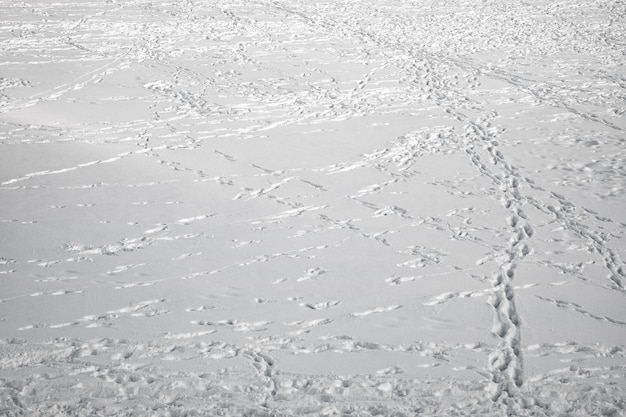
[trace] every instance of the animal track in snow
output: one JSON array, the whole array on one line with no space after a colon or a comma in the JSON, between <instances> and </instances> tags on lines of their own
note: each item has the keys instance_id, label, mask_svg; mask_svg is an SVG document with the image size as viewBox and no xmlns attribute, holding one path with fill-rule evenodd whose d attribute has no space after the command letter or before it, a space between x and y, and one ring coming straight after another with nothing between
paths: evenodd
<instances>
[{"instance_id":1,"label":"animal track in snow","mask_svg":"<svg viewBox=\"0 0 626 417\"><path fill-rule=\"evenodd\" d=\"M413 218L409 215L407 210L400 207L394 206L387 206L378 210L374 213L373 217L382 217L390 215L396 215L408 219Z\"/></svg>"},{"instance_id":2,"label":"animal track in snow","mask_svg":"<svg viewBox=\"0 0 626 417\"><path fill-rule=\"evenodd\" d=\"M202 252L189 253L185 253L178 256L174 258L171 259L174 261L178 261L186 259L190 257L203 255L201 254L205 253L201 251Z\"/></svg>"},{"instance_id":3,"label":"animal track in snow","mask_svg":"<svg viewBox=\"0 0 626 417\"><path fill-rule=\"evenodd\" d=\"M163 337L168 340L180 340L196 338L200 338L206 336L211 335L217 332L217 330L210 330L208 331L193 332L181 333L166 333Z\"/></svg>"},{"instance_id":4,"label":"animal track in snow","mask_svg":"<svg viewBox=\"0 0 626 417\"><path fill-rule=\"evenodd\" d=\"M207 219L212 217L216 215L214 214L202 214L204 215L199 215L191 217L185 218L180 219L175 221L175 224L180 225L188 225L192 222Z\"/></svg>"},{"instance_id":5,"label":"animal track in snow","mask_svg":"<svg viewBox=\"0 0 626 417\"><path fill-rule=\"evenodd\" d=\"M400 277L395 276L385 279L385 282L389 283L389 285L398 285L406 282L410 282L414 281L419 278L418 277L412 276L408 276Z\"/></svg>"},{"instance_id":6,"label":"animal track in snow","mask_svg":"<svg viewBox=\"0 0 626 417\"><path fill-rule=\"evenodd\" d=\"M214 306L207 305L203 305L198 307L192 308L186 308L185 311L188 312L198 312L202 311L211 310L215 308Z\"/></svg>"},{"instance_id":7,"label":"animal track in snow","mask_svg":"<svg viewBox=\"0 0 626 417\"><path fill-rule=\"evenodd\" d=\"M138 287L144 287L151 286L155 285L155 282L132 282L134 283L130 283L116 286L113 288L117 290L122 289L126 289Z\"/></svg>"},{"instance_id":8,"label":"animal track in snow","mask_svg":"<svg viewBox=\"0 0 626 417\"><path fill-rule=\"evenodd\" d=\"M437 296L433 297L428 301L422 304L429 306L442 304L455 299L471 298L476 297L481 297L494 294L493 293L497 290L493 288L487 288L487 289L471 291L451 292L444 293ZM531 288L536 286L540 284L526 284L522 286L513 286L512 289L516 291Z\"/></svg>"},{"instance_id":9,"label":"animal track in snow","mask_svg":"<svg viewBox=\"0 0 626 417\"><path fill-rule=\"evenodd\" d=\"M417 256L417 258L398 264L398 266L414 268L420 268L435 264L440 264L442 261L444 256L446 256L446 253L440 250L427 248L419 246L412 246L408 248L408 250L401 251L398 253L404 254L408 254L412 256Z\"/></svg>"},{"instance_id":10,"label":"animal track in snow","mask_svg":"<svg viewBox=\"0 0 626 417\"><path fill-rule=\"evenodd\" d=\"M578 304L573 302L535 295L535 297L541 300L552 304L559 308L576 312L595 320L601 321L620 326L626 326L626 322L614 319L613 318L592 313Z\"/></svg>"},{"instance_id":11,"label":"animal track in snow","mask_svg":"<svg viewBox=\"0 0 626 417\"><path fill-rule=\"evenodd\" d=\"M297 279L297 282L302 282L307 281L313 279L317 279L321 276L327 273L326 269L321 268L318 267L307 270L305 275Z\"/></svg>"},{"instance_id":12,"label":"animal track in snow","mask_svg":"<svg viewBox=\"0 0 626 417\"><path fill-rule=\"evenodd\" d=\"M384 313L396 310L402 307L401 305L393 305L389 306L383 307L378 307L373 309L360 312L355 312L351 314L352 316L357 317L363 317L368 316L373 314Z\"/></svg>"},{"instance_id":13,"label":"animal track in snow","mask_svg":"<svg viewBox=\"0 0 626 417\"><path fill-rule=\"evenodd\" d=\"M552 205L545 205L545 207L538 202L536 204L552 213L556 220L564 226L568 230L570 230L588 240L590 244L603 258L605 266L609 272L608 278L611 288L624 292L626 277L626 266L617 253L607 244L608 238L604 233L595 231L579 223L575 216L571 213L576 211L576 207L572 204L563 196L552 191L551 196L560 203L560 207L555 207Z\"/></svg>"},{"instance_id":14,"label":"animal track in snow","mask_svg":"<svg viewBox=\"0 0 626 417\"><path fill-rule=\"evenodd\" d=\"M118 266L114 269L105 273L108 275L116 275L127 271L133 269L142 267L146 265L145 263L142 263L138 264L131 264Z\"/></svg>"},{"instance_id":15,"label":"animal track in snow","mask_svg":"<svg viewBox=\"0 0 626 417\"><path fill-rule=\"evenodd\" d=\"M96 315L86 315L81 318L66 322L53 324L49 323L39 323L29 325L16 329L20 331L30 330L38 328L53 328L53 329L66 327L83 325L87 328L91 328L105 326L114 326L116 321L122 316L133 317L152 317L168 313L168 310L157 308L159 304L166 302L166 299L156 299L139 302L129 306Z\"/></svg>"},{"instance_id":16,"label":"animal track in snow","mask_svg":"<svg viewBox=\"0 0 626 417\"><path fill-rule=\"evenodd\" d=\"M55 291L50 293L50 295L56 296L61 295L68 295L81 294L85 292L84 290L71 290L67 289L69 290L61 290Z\"/></svg>"},{"instance_id":17,"label":"animal track in snow","mask_svg":"<svg viewBox=\"0 0 626 417\"><path fill-rule=\"evenodd\" d=\"M249 322L234 320L205 321L203 320L195 320L190 322L197 325L221 327L229 329L236 332L258 332L266 330L268 325L273 323L270 321L265 321Z\"/></svg>"},{"instance_id":18,"label":"animal track in snow","mask_svg":"<svg viewBox=\"0 0 626 417\"><path fill-rule=\"evenodd\" d=\"M107 159L90 161L91 162L82 163L71 167L54 170L45 170L24 174L23 176L3 181L0 185L4 186L38 177L54 175L63 174L81 169L84 169L96 165L113 163L130 156L144 154L150 151L145 149L143 150L120 153L116 156Z\"/></svg>"},{"instance_id":19,"label":"animal track in snow","mask_svg":"<svg viewBox=\"0 0 626 417\"><path fill-rule=\"evenodd\" d=\"M323 318L322 319L318 319L300 322L298 324L300 327L305 328L309 328L321 326L329 324L333 322L333 319Z\"/></svg>"},{"instance_id":20,"label":"animal track in snow","mask_svg":"<svg viewBox=\"0 0 626 417\"><path fill-rule=\"evenodd\" d=\"M313 310L324 310L336 306L341 302L337 300L333 300L335 301L330 301L315 303L303 303L299 305Z\"/></svg>"}]
</instances>

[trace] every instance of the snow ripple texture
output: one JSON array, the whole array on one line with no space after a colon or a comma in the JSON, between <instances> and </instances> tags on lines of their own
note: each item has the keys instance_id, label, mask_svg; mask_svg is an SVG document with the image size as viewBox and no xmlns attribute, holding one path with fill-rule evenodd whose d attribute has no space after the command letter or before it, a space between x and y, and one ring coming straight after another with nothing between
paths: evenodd
<instances>
[{"instance_id":1,"label":"snow ripple texture","mask_svg":"<svg viewBox=\"0 0 626 417\"><path fill-rule=\"evenodd\" d=\"M626 416L626 103L626 6L622 0L515 1L285 0L60 1L43 0L0 3L0 415L13 416Z\"/></svg>"}]
</instances>

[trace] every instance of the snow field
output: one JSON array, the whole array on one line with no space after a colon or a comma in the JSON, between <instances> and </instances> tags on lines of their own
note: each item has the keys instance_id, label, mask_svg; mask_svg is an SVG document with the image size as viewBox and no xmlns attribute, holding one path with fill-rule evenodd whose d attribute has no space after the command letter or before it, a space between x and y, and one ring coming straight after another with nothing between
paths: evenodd
<instances>
[{"instance_id":1,"label":"snow field","mask_svg":"<svg viewBox=\"0 0 626 417\"><path fill-rule=\"evenodd\" d=\"M27 1L0 5L0 415L207 416L391 416L440 415L625 416L625 233L624 5L619 1L514 2L301 1L103 1Z\"/></svg>"}]
</instances>

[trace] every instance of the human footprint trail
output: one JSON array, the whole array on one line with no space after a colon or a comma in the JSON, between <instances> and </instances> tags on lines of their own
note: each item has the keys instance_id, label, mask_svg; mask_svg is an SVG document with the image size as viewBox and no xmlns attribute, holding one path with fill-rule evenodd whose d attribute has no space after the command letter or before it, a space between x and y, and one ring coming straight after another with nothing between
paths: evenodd
<instances>
[{"instance_id":1,"label":"human footprint trail","mask_svg":"<svg viewBox=\"0 0 626 417\"><path fill-rule=\"evenodd\" d=\"M466 130L467 147L466 152L480 172L490 178L500 189L502 205L512 213L505 219L512 232L507 245L497 256L501 268L491 279L493 290L489 301L494 310L494 321L492 333L500 341L497 349L489 355L489 366L494 386L491 396L494 402L502 399L510 409L514 400L521 395L519 388L523 385L523 358L521 334L522 320L516 306L514 283L516 265L530 252L529 240L534 232L522 208L524 198L520 191L519 175L515 168L506 163L502 154L497 147L497 130L492 127L488 121L480 120L468 124ZM494 168L489 168L480 158L474 147L483 143L485 144Z\"/></svg>"}]
</instances>

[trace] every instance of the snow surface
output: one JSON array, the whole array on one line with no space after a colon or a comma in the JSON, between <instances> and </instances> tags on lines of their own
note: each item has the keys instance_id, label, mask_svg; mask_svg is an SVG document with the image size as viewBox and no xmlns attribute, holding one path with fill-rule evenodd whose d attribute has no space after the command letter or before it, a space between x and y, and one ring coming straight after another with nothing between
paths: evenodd
<instances>
[{"instance_id":1,"label":"snow surface","mask_svg":"<svg viewBox=\"0 0 626 417\"><path fill-rule=\"evenodd\" d=\"M0 19L0 414L44 416L451 416L455 415L626 416L626 195L626 3L621 0L442 0L438 1L364 0L98 0L2 1Z\"/></svg>"}]
</instances>

